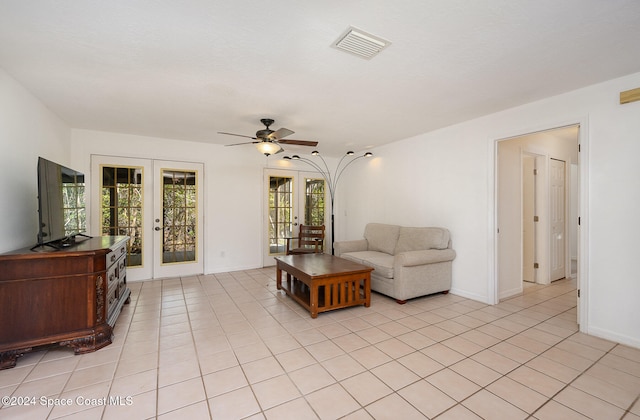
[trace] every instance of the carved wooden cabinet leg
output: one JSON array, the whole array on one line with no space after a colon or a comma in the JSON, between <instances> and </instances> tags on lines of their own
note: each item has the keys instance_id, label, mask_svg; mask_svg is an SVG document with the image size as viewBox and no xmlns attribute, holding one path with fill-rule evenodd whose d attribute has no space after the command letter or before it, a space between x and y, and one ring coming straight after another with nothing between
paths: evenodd
<instances>
[{"instance_id":1,"label":"carved wooden cabinet leg","mask_svg":"<svg viewBox=\"0 0 640 420\"><path fill-rule=\"evenodd\" d=\"M24 348L26 349L9 350L11 351L0 352L0 370L7 369L15 367L17 358L18 358L31 351L32 351L32 348Z\"/></svg>"},{"instance_id":2,"label":"carved wooden cabinet leg","mask_svg":"<svg viewBox=\"0 0 640 420\"><path fill-rule=\"evenodd\" d=\"M108 325L105 326L93 334L77 338L76 339L63 341L58 344L61 346L66 346L74 349L75 355L93 352L111 344L112 340L112 328Z\"/></svg>"},{"instance_id":3,"label":"carved wooden cabinet leg","mask_svg":"<svg viewBox=\"0 0 640 420\"><path fill-rule=\"evenodd\" d=\"M408 301L404 300L397 299L396 302L401 305L406 304L406 302Z\"/></svg>"}]
</instances>

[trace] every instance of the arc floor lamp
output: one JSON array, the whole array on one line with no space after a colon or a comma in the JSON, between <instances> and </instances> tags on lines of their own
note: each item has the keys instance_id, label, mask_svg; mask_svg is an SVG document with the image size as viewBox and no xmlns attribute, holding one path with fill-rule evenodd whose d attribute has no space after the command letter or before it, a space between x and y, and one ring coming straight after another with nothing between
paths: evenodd
<instances>
[{"instance_id":1,"label":"arc floor lamp","mask_svg":"<svg viewBox=\"0 0 640 420\"><path fill-rule=\"evenodd\" d=\"M318 151L314 151L310 154L320 158L322 165L321 164L310 159L301 157L297 155L287 156L282 157L285 160L295 160L303 162L312 167L323 176L324 179L329 190L331 209L331 239L332 243L331 247L333 256L335 254L334 245L333 246L335 235L334 206L335 192L341 176L346 168L356 161L362 158L368 158L373 156L372 152L367 152L360 156L352 157L356 154L352 151L348 151L341 159L332 174L326 162Z\"/></svg>"}]
</instances>

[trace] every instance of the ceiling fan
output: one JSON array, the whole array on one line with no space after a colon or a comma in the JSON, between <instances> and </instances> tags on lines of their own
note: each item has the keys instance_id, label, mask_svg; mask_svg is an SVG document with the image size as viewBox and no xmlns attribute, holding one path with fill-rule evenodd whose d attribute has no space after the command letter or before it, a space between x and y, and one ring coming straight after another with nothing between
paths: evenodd
<instances>
[{"instance_id":1,"label":"ceiling fan","mask_svg":"<svg viewBox=\"0 0 640 420\"><path fill-rule=\"evenodd\" d=\"M269 127L274 123L273 119L264 118L260 120L266 128L256 132L255 136L249 136L224 132L217 132L220 134L230 135L249 138L255 141L240 143L225 145L228 146L234 146L248 144L255 144L258 150L267 156L282 152L283 150L280 144L287 144L305 146L315 146L319 143L315 141L284 139L283 138L294 133L293 131L285 128L281 128L275 131L271 130Z\"/></svg>"}]
</instances>

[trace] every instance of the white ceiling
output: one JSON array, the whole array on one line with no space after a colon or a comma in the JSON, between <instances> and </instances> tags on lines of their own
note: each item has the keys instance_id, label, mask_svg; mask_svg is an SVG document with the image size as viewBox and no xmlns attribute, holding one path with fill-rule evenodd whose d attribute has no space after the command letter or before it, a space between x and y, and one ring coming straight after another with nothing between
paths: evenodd
<instances>
[{"instance_id":1,"label":"white ceiling","mask_svg":"<svg viewBox=\"0 0 640 420\"><path fill-rule=\"evenodd\" d=\"M296 132L288 138L319 141L318 150L327 155L340 155L348 149L363 150L591 84L640 71L640 0L400 0L259 1L255 0L0 0L0 65L72 127L223 144L237 143L242 138L220 135L218 131L252 135L261 128L260 117L275 118L273 129L285 127ZM350 25L392 41L392 45L369 61L330 47Z\"/></svg>"}]
</instances>

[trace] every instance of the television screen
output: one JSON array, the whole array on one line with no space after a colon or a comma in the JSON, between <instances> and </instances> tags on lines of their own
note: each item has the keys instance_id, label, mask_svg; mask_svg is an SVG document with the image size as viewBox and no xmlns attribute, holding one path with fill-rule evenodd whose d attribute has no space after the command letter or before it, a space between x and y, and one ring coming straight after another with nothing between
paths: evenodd
<instances>
[{"instance_id":1,"label":"television screen","mask_svg":"<svg viewBox=\"0 0 640 420\"><path fill-rule=\"evenodd\" d=\"M84 174L56 163L40 157L38 161L38 192L39 222L38 245L58 243L62 245L71 241L76 235L86 232L85 185Z\"/></svg>"}]
</instances>

